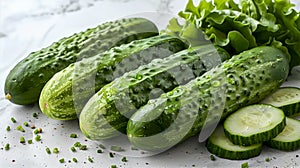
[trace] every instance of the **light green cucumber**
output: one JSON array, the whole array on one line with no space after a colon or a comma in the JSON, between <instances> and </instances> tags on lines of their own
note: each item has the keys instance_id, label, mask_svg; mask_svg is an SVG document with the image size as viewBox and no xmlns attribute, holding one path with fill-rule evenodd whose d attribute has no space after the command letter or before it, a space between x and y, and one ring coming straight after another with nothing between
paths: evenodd
<instances>
[{"instance_id":1,"label":"light green cucumber","mask_svg":"<svg viewBox=\"0 0 300 168\"><path fill-rule=\"evenodd\" d=\"M79 120L81 129L84 135L90 139L97 140L107 139L115 136L121 133L126 134L127 121L135 111L147 103L149 99L159 97L162 93L170 91L176 87L185 83L201 75L230 57L226 51L220 48L217 48L211 44L194 47L174 54L164 59L154 59L151 63L142 66L135 70L129 72L105 86L89 100L82 111Z\"/></svg>"},{"instance_id":2,"label":"light green cucumber","mask_svg":"<svg viewBox=\"0 0 300 168\"><path fill-rule=\"evenodd\" d=\"M157 35L158 34L158 30L155 24L148 20L143 18L129 18L125 19L122 19L111 22L107 22L93 28L88 29L85 31L63 38L47 47L35 52L33 52L28 56L15 65L6 78L5 87L5 97L13 103L23 105L32 104L38 102L39 97L43 87L52 76L69 65L84 58L90 57L94 56L111 48L123 44L128 43L134 40L141 39Z\"/></svg>"},{"instance_id":3,"label":"light green cucumber","mask_svg":"<svg viewBox=\"0 0 300 168\"><path fill-rule=\"evenodd\" d=\"M79 115L86 102L98 91L105 85L111 82L115 79L121 76L126 72L136 69L141 65L146 64L157 58L163 58L186 48L186 44L177 38L169 35L161 35L131 42L131 43L122 45L118 47L115 47L103 53L101 53L93 57L84 59L71 65L54 75L47 83L43 89L40 97L39 104L42 112L49 117L58 120L68 120L77 119L77 115Z\"/></svg>"},{"instance_id":4,"label":"light green cucumber","mask_svg":"<svg viewBox=\"0 0 300 168\"><path fill-rule=\"evenodd\" d=\"M207 138L211 133L204 134L210 126L214 128L219 121L225 119L228 115L245 106L256 103L260 101L273 92L286 80L289 70L288 57L280 50L274 47L262 46L245 51L240 54L235 56L209 71L184 85L179 86L171 91L161 95L159 98L150 100L147 104L138 110L130 119L127 126L127 135L132 145L138 148L146 150L166 150L188 138L195 135L200 134L203 139Z\"/></svg>"}]
</instances>

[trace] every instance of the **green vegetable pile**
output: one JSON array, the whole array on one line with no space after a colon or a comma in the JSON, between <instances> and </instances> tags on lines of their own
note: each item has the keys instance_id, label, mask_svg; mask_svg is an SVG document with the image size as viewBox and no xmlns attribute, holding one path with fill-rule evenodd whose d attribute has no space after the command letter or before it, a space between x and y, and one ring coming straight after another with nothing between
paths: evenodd
<instances>
[{"instance_id":1,"label":"green vegetable pile","mask_svg":"<svg viewBox=\"0 0 300 168\"><path fill-rule=\"evenodd\" d=\"M292 119L294 115L300 114L300 88L280 88L293 68L300 65L300 14L289 0L240 0L238 4L233 0L201 0L198 5L194 5L193 0L188 0L185 10L178 12L181 19L175 18L171 19L168 26L159 33L156 25L149 20L142 18L123 19L105 23L96 27L60 40L47 47L32 53L16 65L8 75L5 85L6 98L14 103L24 105L38 102L42 112L50 118L58 120L69 120L78 119L82 133L91 140L103 140L125 134L134 147L142 149L163 151L172 147L191 137L208 130L206 139L208 150L217 156L232 159L246 159L260 155L262 143L266 143L271 147L283 150L298 150L300 146L300 133L294 130L300 125L298 120ZM279 123L275 128L266 127L264 132L257 131L250 135L244 135L241 127L235 125L246 125L255 129L259 120L274 123L277 118ZM225 135L222 127L223 122L237 114L241 114L234 121L224 125ZM76 147L86 151L86 145L78 144L70 149L76 152ZM45 148L48 154L59 152L58 148ZM121 147L113 146L112 151L125 151ZM286 139L286 135L294 131L295 136ZM266 112L275 118L263 118ZM24 133L24 128L20 125L16 129ZM69 138L77 138L77 134L71 133ZM25 143L25 139L21 136L20 143ZM7 144L4 149L8 151L11 147ZM34 140L41 141L39 134ZM257 107L265 113L258 113ZM247 106L250 112L243 111ZM88 160L92 163L93 159L89 157ZM15 118L11 118L12 122L16 122ZM64 157L59 162L64 163ZM37 128L36 134L41 133ZM270 105L256 105L261 103ZM127 162L125 157L121 160ZM25 128L29 123L24 123ZM75 157L72 161L77 162Z\"/></svg>"}]
</instances>

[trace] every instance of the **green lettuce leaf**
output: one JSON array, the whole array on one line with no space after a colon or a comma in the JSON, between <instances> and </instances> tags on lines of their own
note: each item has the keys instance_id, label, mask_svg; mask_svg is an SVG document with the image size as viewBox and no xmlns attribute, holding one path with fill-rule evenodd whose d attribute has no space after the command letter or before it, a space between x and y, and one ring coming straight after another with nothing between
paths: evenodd
<instances>
[{"instance_id":1,"label":"green lettuce leaf","mask_svg":"<svg viewBox=\"0 0 300 168\"><path fill-rule=\"evenodd\" d=\"M185 24L181 25L173 18L164 32L171 34L175 34L191 44L190 46L201 44L205 39L210 41L214 44L222 47L232 54L237 54L243 51L257 46L268 45L279 48L285 52L290 58L290 66L291 70L295 66L300 65L300 13L294 9L295 5L288 0L240 0L238 4L233 0L216 0L212 1L204 0L200 0L199 5L194 5L193 0L189 0L184 10L179 12L179 16L185 20ZM200 42L196 42L198 38Z\"/></svg>"}]
</instances>

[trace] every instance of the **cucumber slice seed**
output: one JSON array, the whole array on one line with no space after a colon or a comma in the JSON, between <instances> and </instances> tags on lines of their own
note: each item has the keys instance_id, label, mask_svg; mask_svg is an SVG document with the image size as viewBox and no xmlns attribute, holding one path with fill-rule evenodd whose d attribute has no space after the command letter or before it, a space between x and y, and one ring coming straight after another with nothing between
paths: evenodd
<instances>
[{"instance_id":1,"label":"cucumber slice seed","mask_svg":"<svg viewBox=\"0 0 300 168\"><path fill-rule=\"evenodd\" d=\"M285 116L282 110L270 105L262 104L255 104L257 105L252 105L244 107L240 109L225 119L224 124L224 128L225 134L233 143L233 144L246 146L259 143L270 140L275 137L281 132L282 132L286 124Z\"/></svg>"},{"instance_id":2,"label":"cucumber slice seed","mask_svg":"<svg viewBox=\"0 0 300 168\"><path fill-rule=\"evenodd\" d=\"M277 136L271 140L266 142L266 145L271 146L269 147L273 148L286 151L293 151L299 149L300 149L300 121L296 119L288 117L286 117L286 126L282 132Z\"/></svg>"},{"instance_id":3,"label":"cucumber slice seed","mask_svg":"<svg viewBox=\"0 0 300 168\"><path fill-rule=\"evenodd\" d=\"M272 94L263 100L261 103L265 104L269 104L282 109L284 112L286 116L291 116L300 113L300 88L292 87L284 87L280 88Z\"/></svg>"},{"instance_id":4,"label":"cucumber slice seed","mask_svg":"<svg viewBox=\"0 0 300 168\"><path fill-rule=\"evenodd\" d=\"M233 144L225 135L223 126L219 125L208 139L206 145L208 151L217 156L222 158L234 160L239 160L248 159L257 156L261 153L262 149L262 143L249 146L241 146Z\"/></svg>"}]
</instances>

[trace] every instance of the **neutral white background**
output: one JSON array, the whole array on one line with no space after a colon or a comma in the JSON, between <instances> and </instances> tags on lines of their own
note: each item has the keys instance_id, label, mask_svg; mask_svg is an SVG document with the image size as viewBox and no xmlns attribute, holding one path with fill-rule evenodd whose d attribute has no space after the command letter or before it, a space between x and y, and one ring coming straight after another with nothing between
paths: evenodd
<instances>
[{"instance_id":1,"label":"neutral white background","mask_svg":"<svg viewBox=\"0 0 300 168\"><path fill-rule=\"evenodd\" d=\"M128 162L125 163L121 161L123 156L116 154L112 159L109 155L110 150L106 150L101 154L97 153L99 143L109 145L109 142L94 142L86 139L79 130L77 121L56 121L45 117L39 110L37 105L27 107L15 105L4 99L4 95L3 91L5 78L10 70L16 63L25 57L31 52L47 46L53 42L61 38L97 25L103 22L116 19L130 15L138 15L148 17L159 24L160 29L164 27L170 17L176 16L177 12L183 9L186 2L182 0L150 0L146 1L134 0L69 0L67 1L55 0L40 1L36 0L0 0L0 7L0 123L0 168L12 167L15 168L24 167L28 168L43 167L68 167L72 168L95 167L99 168L106 167L115 164L119 167L168 167L172 168L183 167L211 167L215 168L222 167L238 168L243 163L247 161L250 167L300 167L300 158L295 156L300 152L283 152L265 147L262 153L259 157L244 161L231 161L218 158L215 162L209 159L210 155L205 148L203 143L197 143L197 136L161 154L149 157L127 157ZM22 125L25 121L35 125L43 129L42 137L42 141L23 145L19 143L19 138L23 135L27 140L34 138L33 130L25 127L25 133L14 130L18 125ZM294 71L293 75L285 85L300 87L300 71ZM88 146L88 150L84 151L71 152L70 147L77 141ZM59 154L46 154L45 147L53 148L58 147L60 151ZM5 143L10 143L11 149L8 151L3 150ZM70 133L76 133L80 138L74 139L69 137ZM73 157L77 157L78 163L69 162ZM62 164L57 161L61 158L65 158L66 163ZM31 116L35 112L39 114L38 119ZM13 116L18 122L14 124L10 120ZM9 132L5 131L8 125L13 129ZM93 158L94 163L90 163L87 159L89 157ZM264 162L267 157L272 160L269 162Z\"/></svg>"}]
</instances>

